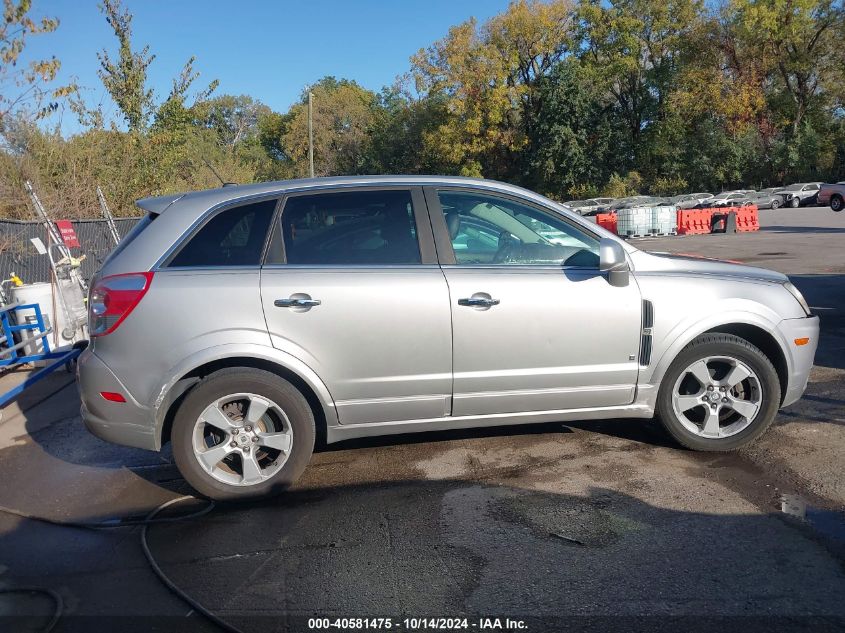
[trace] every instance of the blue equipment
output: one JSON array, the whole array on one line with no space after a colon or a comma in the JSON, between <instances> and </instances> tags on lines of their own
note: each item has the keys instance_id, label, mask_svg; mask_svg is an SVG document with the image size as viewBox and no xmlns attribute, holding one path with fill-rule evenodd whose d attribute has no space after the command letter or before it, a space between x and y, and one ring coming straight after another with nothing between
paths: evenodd
<instances>
[{"instance_id":1,"label":"blue equipment","mask_svg":"<svg viewBox=\"0 0 845 633\"><path fill-rule=\"evenodd\" d=\"M0 395L0 407L4 406L31 385L63 365L70 370L71 364L79 355L84 347L80 346L69 349L51 351L48 336L52 332L52 328L46 328L40 306L36 303L25 304L14 303L0 307L0 325L2 332L0 339L0 368L31 362L53 360L54 362L30 375L24 382ZM34 320L20 323L13 317L20 310L30 310L34 312ZM30 345L35 345L40 338L42 353L23 353L24 348ZM15 332L33 331L34 335L30 338L24 338L19 342L15 341Z\"/></svg>"}]
</instances>

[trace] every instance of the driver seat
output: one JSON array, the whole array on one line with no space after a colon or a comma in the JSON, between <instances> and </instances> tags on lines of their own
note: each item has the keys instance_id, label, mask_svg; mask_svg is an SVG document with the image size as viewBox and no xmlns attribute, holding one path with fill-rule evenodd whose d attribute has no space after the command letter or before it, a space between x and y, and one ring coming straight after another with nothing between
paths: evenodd
<instances>
[{"instance_id":1,"label":"driver seat","mask_svg":"<svg viewBox=\"0 0 845 633\"><path fill-rule=\"evenodd\" d=\"M445 214L446 224L451 242L455 240L459 232L461 224L459 212L455 211L450 211Z\"/></svg>"}]
</instances>

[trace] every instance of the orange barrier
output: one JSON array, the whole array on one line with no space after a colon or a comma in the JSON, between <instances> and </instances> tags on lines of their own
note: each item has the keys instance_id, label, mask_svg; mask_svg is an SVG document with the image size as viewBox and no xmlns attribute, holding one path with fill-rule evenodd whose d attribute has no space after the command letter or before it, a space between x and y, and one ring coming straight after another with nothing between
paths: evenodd
<instances>
[{"instance_id":1,"label":"orange barrier","mask_svg":"<svg viewBox=\"0 0 845 633\"><path fill-rule=\"evenodd\" d=\"M691 209L689 210L679 210L677 213L677 234L682 235L708 234L711 230L711 219L715 209Z\"/></svg>"},{"instance_id":2,"label":"orange barrier","mask_svg":"<svg viewBox=\"0 0 845 633\"><path fill-rule=\"evenodd\" d=\"M600 226L613 233L618 235L618 222L616 213L608 213L604 214L596 214L596 223Z\"/></svg>"},{"instance_id":3,"label":"orange barrier","mask_svg":"<svg viewBox=\"0 0 845 633\"><path fill-rule=\"evenodd\" d=\"M731 209L736 211L737 219L737 231L743 232L758 231L760 227L759 222L758 209L756 205L750 205L733 209Z\"/></svg>"}]
</instances>

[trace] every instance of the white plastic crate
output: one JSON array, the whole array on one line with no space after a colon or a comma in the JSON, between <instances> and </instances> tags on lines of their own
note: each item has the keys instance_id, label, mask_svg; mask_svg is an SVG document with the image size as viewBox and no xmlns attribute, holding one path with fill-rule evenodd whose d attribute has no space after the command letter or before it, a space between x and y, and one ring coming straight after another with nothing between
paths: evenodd
<instances>
[{"instance_id":1,"label":"white plastic crate","mask_svg":"<svg viewBox=\"0 0 845 633\"><path fill-rule=\"evenodd\" d=\"M617 211L618 235L625 237L640 237L649 235L652 221L652 209L649 207L637 207L631 208L621 209Z\"/></svg>"},{"instance_id":2,"label":"white plastic crate","mask_svg":"<svg viewBox=\"0 0 845 633\"><path fill-rule=\"evenodd\" d=\"M651 223L649 229L649 233L653 235L674 235L677 231L677 208L674 204L670 206L661 206L651 208Z\"/></svg>"}]
</instances>

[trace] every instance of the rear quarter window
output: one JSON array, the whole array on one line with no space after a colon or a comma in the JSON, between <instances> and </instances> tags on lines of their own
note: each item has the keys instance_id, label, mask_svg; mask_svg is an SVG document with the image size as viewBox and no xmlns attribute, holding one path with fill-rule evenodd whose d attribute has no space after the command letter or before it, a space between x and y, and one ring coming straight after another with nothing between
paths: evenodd
<instances>
[{"instance_id":1,"label":"rear quarter window","mask_svg":"<svg viewBox=\"0 0 845 633\"><path fill-rule=\"evenodd\" d=\"M264 247L277 202L273 199L229 208L218 213L205 222L176 253L167 265L169 268L217 266L256 266L260 265Z\"/></svg>"}]
</instances>

